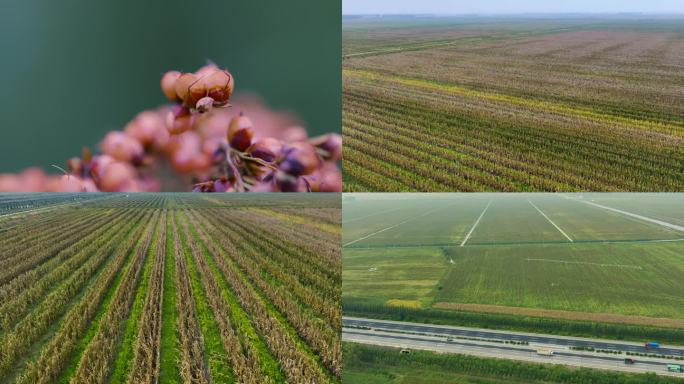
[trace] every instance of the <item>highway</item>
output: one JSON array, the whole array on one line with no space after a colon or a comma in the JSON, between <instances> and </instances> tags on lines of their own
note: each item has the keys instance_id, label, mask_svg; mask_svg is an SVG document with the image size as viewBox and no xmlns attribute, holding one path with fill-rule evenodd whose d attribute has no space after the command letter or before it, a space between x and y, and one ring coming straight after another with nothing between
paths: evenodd
<instances>
[{"instance_id":1,"label":"highway","mask_svg":"<svg viewBox=\"0 0 684 384\"><path fill-rule=\"evenodd\" d=\"M343 317L343 341L402 348L429 350L440 352L459 353L487 357L502 358L541 363L547 363L631 372L653 372L659 374L684 377L682 373L667 372L666 365L671 363L684 365L684 361L667 358L628 356L624 352L654 353L675 356L684 356L684 347L665 346L656 350L647 351L642 344L617 341L536 334L519 332L501 331L381 320ZM569 346L580 346L623 351L622 355L573 350ZM554 356L544 356L536 354L539 348L554 350ZM624 357L630 357L636 360L636 364L624 364ZM507 344L503 341L528 342L528 345Z\"/></svg>"}]
</instances>

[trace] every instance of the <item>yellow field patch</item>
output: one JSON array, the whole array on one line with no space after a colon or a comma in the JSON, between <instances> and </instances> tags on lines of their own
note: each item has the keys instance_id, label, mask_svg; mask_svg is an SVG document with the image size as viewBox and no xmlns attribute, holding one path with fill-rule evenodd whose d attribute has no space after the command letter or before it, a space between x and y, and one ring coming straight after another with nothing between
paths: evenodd
<instances>
[{"instance_id":1,"label":"yellow field patch","mask_svg":"<svg viewBox=\"0 0 684 384\"><path fill-rule=\"evenodd\" d=\"M439 83L432 81L399 76L392 76L364 70L343 69L343 75L370 80L390 82L430 90L439 91L496 102L500 102L548 112L584 118L601 123L625 125L630 128L635 128L677 136L684 137L684 131L679 126L644 120L606 114L584 109L546 101L532 100L522 97L508 95L476 90L458 85Z\"/></svg>"},{"instance_id":2,"label":"yellow field patch","mask_svg":"<svg viewBox=\"0 0 684 384\"><path fill-rule=\"evenodd\" d=\"M405 300L395 299L391 299L387 301L387 305L392 306L399 307L412 308L416 308L416 309L421 307L421 302L417 300Z\"/></svg>"},{"instance_id":3,"label":"yellow field patch","mask_svg":"<svg viewBox=\"0 0 684 384\"><path fill-rule=\"evenodd\" d=\"M321 222L312 222L310 218L299 216L292 214L286 214L267 209L253 208L252 211L268 216L276 218L280 220L288 222L295 225L303 225L319 229L329 233L335 234L339 234L341 230L340 226L330 224Z\"/></svg>"}]
</instances>

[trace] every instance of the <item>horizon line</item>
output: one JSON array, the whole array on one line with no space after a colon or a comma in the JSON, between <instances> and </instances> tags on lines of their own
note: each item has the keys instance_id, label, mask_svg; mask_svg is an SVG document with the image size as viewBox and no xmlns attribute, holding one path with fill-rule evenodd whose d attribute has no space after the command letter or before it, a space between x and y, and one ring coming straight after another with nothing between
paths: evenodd
<instances>
[{"instance_id":1,"label":"horizon line","mask_svg":"<svg viewBox=\"0 0 684 384\"><path fill-rule=\"evenodd\" d=\"M639 11L611 12L592 12L588 11L584 12L580 11L572 12L524 12L510 13L482 12L456 13L438 13L434 12L426 13L346 13L342 12L342 16L504 16L527 15L614 15L618 16L623 15L646 15L669 16L684 16L684 10L680 11L672 12L643 12Z\"/></svg>"}]
</instances>

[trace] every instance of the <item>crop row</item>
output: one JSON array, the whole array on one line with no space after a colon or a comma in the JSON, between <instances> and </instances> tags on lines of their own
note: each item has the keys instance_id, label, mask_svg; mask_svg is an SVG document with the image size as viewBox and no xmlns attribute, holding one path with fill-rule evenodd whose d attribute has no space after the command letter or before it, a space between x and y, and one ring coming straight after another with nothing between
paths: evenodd
<instances>
[{"instance_id":1,"label":"crop row","mask_svg":"<svg viewBox=\"0 0 684 384\"><path fill-rule=\"evenodd\" d=\"M11 235L34 253L24 255L21 247L13 247L5 262L16 267L0 286L0 383L90 382L95 383L278 383L282 382L339 383L341 375L340 325L341 319L339 234L333 229L340 216L335 210L334 196L321 199L316 205L296 210L264 196L233 208L223 207L221 198L213 210L202 195L161 196L153 194L112 196L105 201L46 212L42 218L29 214L15 222L16 226L30 228L33 222L46 232L0 231L0 243L15 245L4 235ZM126 206L127 199L134 199L133 209Z\"/></svg>"},{"instance_id":2,"label":"crop row","mask_svg":"<svg viewBox=\"0 0 684 384\"><path fill-rule=\"evenodd\" d=\"M676 190L681 187L682 177L677 165L684 159L684 155L675 143L681 138L668 138L612 125L600 127L580 116L570 117L550 114L539 115L517 106L510 108L498 101L492 106L492 102L459 98L446 94L437 94L388 82L374 83L349 81L345 90L343 125L345 144L345 177L352 181L354 188L373 190L460 190L464 191L481 190L649 190L657 187L661 190Z\"/></svg>"}]
</instances>

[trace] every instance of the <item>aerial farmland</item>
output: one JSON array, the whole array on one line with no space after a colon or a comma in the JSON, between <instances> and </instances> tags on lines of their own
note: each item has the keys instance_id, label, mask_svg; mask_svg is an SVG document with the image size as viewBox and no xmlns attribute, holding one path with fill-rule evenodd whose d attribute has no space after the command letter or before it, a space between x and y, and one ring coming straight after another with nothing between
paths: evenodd
<instances>
[{"instance_id":1,"label":"aerial farmland","mask_svg":"<svg viewBox=\"0 0 684 384\"><path fill-rule=\"evenodd\" d=\"M368 16L348 17L343 20L343 81L344 191L356 191L679 191L684 183L684 20L679 16L569 16L548 17Z\"/></svg>"},{"instance_id":2,"label":"aerial farmland","mask_svg":"<svg viewBox=\"0 0 684 384\"><path fill-rule=\"evenodd\" d=\"M343 324L347 340L356 343L419 349L503 358L518 351L481 352L478 348L500 348L495 344L473 347L463 347L474 340L484 343L530 343L518 348L524 361L540 362L530 345L548 344L571 357L555 356L555 363L602 369L666 373L666 363L684 360L684 279L684 201L679 194L599 193L535 194L525 193L501 194L478 193L471 194L354 193L343 195ZM348 345L351 356L385 356L382 350L368 351L366 346ZM634 365L626 365L615 354L656 357L663 361L640 361ZM654 339L670 346L654 352L642 343ZM616 363L586 363L593 358L620 361ZM439 332L460 335L463 341L454 341L455 336L438 336ZM390 354L378 360L378 364L394 361ZM572 355L580 349L584 355Z\"/></svg>"},{"instance_id":3,"label":"aerial farmland","mask_svg":"<svg viewBox=\"0 0 684 384\"><path fill-rule=\"evenodd\" d=\"M152 194L2 194L0 204L0 383L269 383L292 382L339 383L341 375L340 314L340 203L338 194L316 196L257 194L252 195Z\"/></svg>"},{"instance_id":4,"label":"aerial farmland","mask_svg":"<svg viewBox=\"0 0 684 384\"><path fill-rule=\"evenodd\" d=\"M619 322L657 324L684 327L684 282L680 277L684 270L684 202L673 195L609 194L399 194L352 194L345 197L343 225L343 296L357 303L394 304L417 308L439 308L517 314L545 310L559 317L595 319L607 318Z\"/></svg>"}]
</instances>

